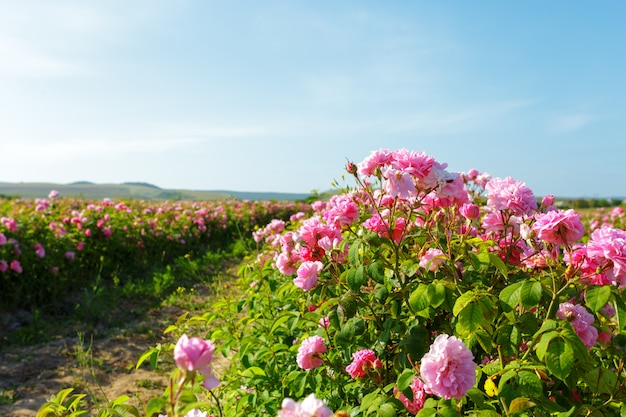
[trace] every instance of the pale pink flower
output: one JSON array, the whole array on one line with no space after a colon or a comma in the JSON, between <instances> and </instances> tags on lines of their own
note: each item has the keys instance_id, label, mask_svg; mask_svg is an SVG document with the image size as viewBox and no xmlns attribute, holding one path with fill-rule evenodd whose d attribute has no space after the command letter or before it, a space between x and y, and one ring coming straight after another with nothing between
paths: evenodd
<instances>
[{"instance_id":1,"label":"pale pink flower","mask_svg":"<svg viewBox=\"0 0 626 417\"><path fill-rule=\"evenodd\" d=\"M582 305L574 304L568 302L560 304L556 316L561 319L569 321L572 325L576 333L580 338L584 345L589 349L594 346L598 337L598 331L592 324L595 320L594 316L587 311Z\"/></svg>"},{"instance_id":2,"label":"pale pink flower","mask_svg":"<svg viewBox=\"0 0 626 417\"><path fill-rule=\"evenodd\" d=\"M385 167L382 172L383 176L385 179L383 186L386 193L393 197L398 197L404 199L408 199L417 194L413 177L410 173L392 168L393 167Z\"/></svg>"},{"instance_id":3,"label":"pale pink flower","mask_svg":"<svg viewBox=\"0 0 626 417\"><path fill-rule=\"evenodd\" d=\"M420 267L427 269L433 272L438 271L440 265L444 263L446 259L446 257L442 250L437 248L428 248L422 256L419 263Z\"/></svg>"},{"instance_id":4,"label":"pale pink flower","mask_svg":"<svg viewBox=\"0 0 626 417\"><path fill-rule=\"evenodd\" d=\"M545 208L549 208L553 206L554 204L554 196L550 194L548 194L542 198L541 205L541 206Z\"/></svg>"},{"instance_id":5,"label":"pale pink flower","mask_svg":"<svg viewBox=\"0 0 626 417\"><path fill-rule=\"evenodd\" d=\"M11 232L17 232L17 223L16 219L3 217L0 220Z\"/></svg>"},{"instance_id":6,"label":"pale pink flower","mask_svg":"<svg viewBox=\"0 0 626 417\"><path fill-rule=\"evenodd\" d=\"M285 398L281 405L281 410L278 411L278 417L332 417L334 413L324 404L322 400L316 398L314 394L310 394L301 402L297 402L290 398Z\"/></svg>"},{"instance_id":7,"label":"pale pink flower","mask_svg":"<svg viewBox=\"0 0 626 417\"><path fill-rule=\"evenodd\" d=\"M589 242L587 244L587 249L586 254L587 258L593 260L600 267L606 269L605 274L610 281L621 288L626 286L626 231L605 226L591 233Z\"/></svg>"},{"instance_id":8,"label":"pale pink flower","mask_svg":"<svg viewBox=\"0 0 626 417\"><path fill-rule=\"evenodd\" d=\"M208 391L219 386L219 380L213 375L211 365L213 358L215 347L211 341L202 339L195 337L189 338L184 334L179 339L174 349L174 359L178 368L185 372L192 372L197 371L204 376L204 380L203 384Z\"/></svg>"},{"instance_id":9,"label":"pale pink flower","mask_svg":"<svg viewBox=\"0 0 626 417\"><path fill-rule=\"evenodd\" d=\"M466 190L461 176L457 173L450 173L444 171L443 183L428 195L425 200L431 207L442 207L461 206L469 201L469 196Z\"/></svg>"},{"instance_id":10,"label":"pale pink flower","mask_svg":"<svg viewBox=\"0 0 626 417\"><path fill-rule=\"evenodd\" d=\"M479 172L477 169L473 168L466 173L465 172L465 177L470 181L474 181L477 177L479 173Z\"/></svg>"},{"instance_id":11,"label":"pale pink flower","mask_svg":"<svg viewBox=\"0 0 626 417\"><path fill-rule=\"evenodd\" d=\"M340 197L335 196L329 201L330 207L324 214L323 217L328 224L332 224L339 228L350 225L358 219L359 215L358 208L355 202L351 200L349 196L343 195Z\"/></svg>"},{"instance_id":12,"label":"pale pink flower","mask_svg":"<svg viewBox=\"0 0 626 417\"><path fill-rule=\"evenodd\" d=\"M369 349L362 349L352 354L353 360L345 369L352 378L364 377L372 370L378 369L382 368L382 362L376 357L375 352Z\"/></svg>"},{"instance_id":13,"label":"pale pink flower","mask_svg":"<svg viewBox=\"0 0 626 417\"><path fill-rule=\"evenodd\" d=\"M45 251L44 246L39 243L37 243L33 245L37 256L40 258L44 258L45 256Z\"/></svg>"},{"instance_id":14,"label":"pale pink flower","mask_svg":"<svg viewBox=\"0 0 626 417\"><path fill-rule=\"evenodd\" d=\"M474 356L462 341L453 336L442 334L435 339L429 350L422 359L420 367L420 372L427 393L431 393L446 399L461 399L469 389L473 387L476 382L476 372L477 364L473 362Z\"/></svg>"},{"instance_id":15,"label":"pale pink flower","mask_svg":"<svg viewBox=\"0 0 626 417\"><path fill-rule=\"evenodd\" d=\"M370 155L360 163L358 165L358 170L361 176L370 176L375 174L376 170L381 168L391 162L393 156L391 151L387 149L380 149L376 151L372 151Z\"/></svg>"},{"instance_id":16,"label":"pale pink flower","mask_svg":"<svg viewBox=\"0 0 626 417\"><path fill-rule=\"evenodd\" d=\"M321 358L321 354L325 353L327 349L323 338L319 336L311 336L303 341L297 353L296 361L299 367L306 370L317 368L323 364L323 359Z\"/></svg>"},{"instance_id":17,"label":"pale pink flower","mask_svg":"<svg viewBox=\"0 0 626 417\"><path fill-rule=\"evenodd\" d=\"M327 316L320 318L319 323L319 327L328 328L330 324L329 317Z\"/></svg>"},{"instance_id":18,"label":"pale pink flower","mask_svg":"<svg viewBox=\"0 0 626 417\"><path fill-rule=\"evenodd\" d=\"M480 209L476 204L466 203L459 208L459 210L460 214L464 217L470 220L475 220L476 218L477 220L480 215Z\"/></svg>"},{"instance_id":19,"label":"pale pink flower","mask_svg":"<svg viewBox=\"0 0 626 417\"><path fill-rule=\"evenodd\" d=\"M417 414L424 406L427 394L425 391L423 382L418 377L414 377L413 381L410 387L413 393L413 401L410 401L403 393L398 391L397 387L394 388L394 395L404 406L407 411L413 414Z\"/></svg>"},{"instance_id":20,"label":"pale pink flower","mask_svg":"<svg viewBox=\"0 0 626 417\"><path fill-rule=\"evenodd\" d=\"M287 275L294 275L297 271L295 264L297 261L297 259L294 259L287 254L281 252L276 259L276 267L282 274Z\"/></svg>"},{"instance_id":21,"label":"pale pink flower","mask_svg":"<svg viewBox=\"0 0 626 417\"><path fill-rule=\"evenodd\" d=\"M493 178L484 186L487 192L488 205L498 210L510 209L517 215L526 214L530 215L535 210L537 210L537 203L536 198L528 187L523 182L517 181L510 177L505 178L507 179Z\"/></svg>"},{"instance_id":22,"label":"pale pink flower","mask_svg":"<svg viewBox=\"0 0 626 417\"><path fill-rule=\"evenodd\" d=\"M48 195L48 198L53 199L57 198L59 196L59 192L58 191L53 189L53 190L50 191Z\"/></svg>"},{"instance_id":23,"label":"pale pink flower","mask_svg":"<svg viewBox=\"0 0 626 417\"><path fill-rule=\"evenodd\" d=\"M566 245L570 245L582 238L584 231L584 227L578 214L574 210L570 209L565 211L559 210L552 210L545 213L536 213L535 218L536 222L532 225L532 229L536 232L538 237L546 242L559 246Z\"/></svg>"},{"instance_id":24,"label":"pale pink flower","mask_svg":"<svg viewBox=\"0 0 626 417\"><path fill-rule=\"evenodd\" d=\"M418 180L424 180L430 173L433 166L437 164L434 158L422 152L410 151L403 148L393 152L393 156L391 164L395 169L403 171L410 174Z\"/></svg>"},{"instance_id":25,"label":"pale pink flower","mask_svg":"<svg viewBox=\"0 0 626 417\"><path fill-rule=\"evenodd\" d=\"M297 272L297 277L293 281L296 286L306 291L311 289L316 286L318 280L319 274L323 267L323 264L319 261L305 261L298 267Z\"/></svg>"},{"instance_id":26,"label":"pale pink flower","mask_svg":"<svg viewBox=\"0 0 626 417\"><path fill-rule=\"evenodd\" d=\"M22 267L19 261L18 260L14 260L10 262L9 268L12 270L18 273L22 273L23 271Z\"/></svg>"},{"instance_id":27,"label":"pale pink flower","mask_svg":"<svg viewBox=\"0 0 626 417\"><path fill-rule=\"evenodd\" d=\"M615 206L611 211L609 215L612 220L614 220L616 219L624 216L624 210L622 207L618 206Z\"/></svg>"}]
</instances>

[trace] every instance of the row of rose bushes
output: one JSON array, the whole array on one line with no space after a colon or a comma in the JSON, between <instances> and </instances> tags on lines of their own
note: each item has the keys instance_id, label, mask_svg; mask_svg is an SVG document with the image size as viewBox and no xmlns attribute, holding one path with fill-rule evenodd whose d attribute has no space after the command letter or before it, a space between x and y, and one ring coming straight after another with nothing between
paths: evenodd
<instances>
[{"instance_id":1,"label":"row of rose bushes","mask_svg":"<svg viewBox=\"0 0 626 417\"><path fill-rule=\"evenodd\" d=\"M0 199L0 287L0 305L4 310L23 309L49 304L51 300L62 300L69 290L93 286L96 281L106 284L123 285L128 281L141 278L154 269L166 266L181 256L200 256L209 251L224 251L239 237L249 235L257 224L263 224L274 218L288 219L294 213L308 209L309 205L303 203L285 202L240 201L236 200L199 202L172 201L154 202L134 200L113 201L109 199L91 200L59 197L57 191L52 191L46 199Z\"/></svg>"},{"instance_id":2,"label":"row of rose bushes","mask_svg":"<svg viewBox=\"0 0 626 417\"><path fill-rule=\"evenodd\" d=\"M314 203L312 216L295 216L288 223L277 218L253 234L263 251L241 269L242 297L218 300L206 314L184 317L166 330L173 342L150 349L138 360L138 367L149 361L154 367L171 354L177 367L163 396L149 400L143 409L128 405L125 398L114 400L101 415L274 416L284 417L345 416L609 416L626 414L626 294L626 232L622 228L624 213L620 207L597 218L583 218L575 211L556 208L550 195L539 200L523 182L510 178L493 178L477 171L456 174L424 152L380 149L358 164L349 163L346 168L357 184L325 202ZM46 405L40 415L54 415L53 407ZM227 357L229 366L222 367L215 356Z\"/></svg>"},{"instance_id":3,"label":"row of rose bushes","mask_svg":"<svg viewBox=\"0 0 626 417\"><path fill-rule=\"evenodd\" d=\"M524 183L511 178L493 178L473 170L463 175L447 171L445 165L420 152L379 150L358 165L347 165L358 186L315 206L315 215L290 224L275 220L255 235L268 246L257 261L245 268L248 290L239 302L225 301L218 307L224 311L245 313L240 321L218 325L222 312L210 312L189 322L206 324L206 331L182 323L171 331L201 333L197 343L211 339L222 353L231 356L231 367L222 377L222 385L206 387L222 402L225 415L269 415L290 416L331 415L333 411L355 415L561 415L618 415L624 411L626 377L624 373L626 308L623 288L626 284L626 231L622 230L623 209L617 208L598 219L583 219L574 211L555 208L551 195L539 200ZM185 372L212 374L210 360L180 367ZM173 403L165 401L171 414L178 412Z\"/></svg>"}]
</instances>

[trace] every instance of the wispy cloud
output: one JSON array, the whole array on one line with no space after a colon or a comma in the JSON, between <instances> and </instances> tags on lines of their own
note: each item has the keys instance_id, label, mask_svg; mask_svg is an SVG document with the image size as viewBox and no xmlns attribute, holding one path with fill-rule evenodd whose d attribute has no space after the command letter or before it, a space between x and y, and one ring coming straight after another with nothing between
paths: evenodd
<instances>
[{"instance_id":1,"label":"wispy cloud","mask_svg":"<svg viewBox=\"0 0 626 417\"><path fill-rule=\"evenodd\" d=\"M579 130L587 126L591 123L597 118L588 114L581 114L574 114L566 115L559 117L552 121L551 129L559 133L567 133Z\"/></svg>"},{"instance_id":2,"label":"wispy cloud","mask_svg":"<svg viewBox=\"0 0 626 417\"><path fill-rule=\"evenodd\" d=\"M448 111L436 111L430 110L415 112L413 115L405 116L396 124L390 129L394 132L412 132L422 134L452 134L463 133L487 126L518 110L525 108L531 105L533 101L514 101L496 102L488 104L463 108L452 109Z\"/></svg>"},{"instance_id":3,"label":"wispy cloud","mask_svg":"<svg viewBox=\"0 0 626 417\"><path fill-rule=\"evenodd\" d=\"M33 142L27 143L17 141L2 144L3 154L11 155L12 160L43 161L68 161L83 158L108 158L134 154L151 155L189 148L190 146L223 140L231 140L245 138L256 138L266 134L268 130L262 127L242 127L211 126L185 129L173 129L162 131L158 133L145 133L141 139L95 138L80 140L72 139L55 142L37 143Z\"/></svg>"}]
</instances>

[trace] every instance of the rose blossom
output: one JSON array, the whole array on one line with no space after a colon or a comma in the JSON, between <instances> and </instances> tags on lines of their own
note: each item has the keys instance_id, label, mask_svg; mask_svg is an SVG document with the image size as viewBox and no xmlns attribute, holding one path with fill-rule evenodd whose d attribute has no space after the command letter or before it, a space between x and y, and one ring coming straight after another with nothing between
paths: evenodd
<instances>
[{"instance_id":1,"label":"rose blossom","mask_svg":"<svg viewBox=\"0 0 626 417\"><path fill-rule=\"evenodd\" d=\"M323 264L319 261L305 261L298 267L297 272L297 277L293 281L296 286L306 291L310 290L316 285L318 280L319 274L323 267Z\"/></svg>"},{"instance_id":2,"label":"rose blossom","mask_svg":"<svg viewBox=\"0 0 626 417\"><path fill-rule=\"evenodd\" d=\"M588 242L586 254L587 258L593 261L600 267L607 267L605 274L610 281L621 288L626 286L626 231L605 226L593 231Z\"/></svg>"},{"instance_id":3,"label":"rose blossom","mask_svg":"<svg viewBox=\"0 0 626 417\"><path fill-rule=\"evenodd\" d=\"M14 260L10 262L9 268L12 270L18 273L22 273L23 271L22 267L19 261L15 260Z\"/></svg>"},{"instance_id":4,"label":"rose blossom","mask_svg":"<svg viewBox=\"0 0 626 417\"><path fill-rule=\"evenodd\" d=\"M204 380L203 384L208 391L219 386L219 381L212 373L211 363L213 359L213 354L215 347L210 340L205 340L195 337L189 338L184 334L179 339L174 349L174 359L177 366L184 372L192 372L197 371L204 376Z\"/></svg>"},{"instance_id":5,"label":"rose blossom","mask_svg":"<svg viewBox=\"0 0 626 417\"><path fill-rule=\"evenodd\" d=\"M442 250L437 248L429 248L422 256L419 263L420 267L427 269L433 272L437 272L441 264L445 262L446 258Z\"/></svg>"},{"instance_id":6,"label":"rose blossom","mask_svg":"<svg viewBox=\"0 0 626 417\"><path fill-rule=\"evenodd\" d=\"M537 202L535 197L530 189L523 182L517 181L510 177L505 178L507 179L495 178L490 179L485 186L487 193L488 205L498 210L510 209L517 215L526 214L530 214L537 209Z\"/></svg>"},{"instance_id":7,"label":"rose blossom","mask_svg":"<svg viewBox=\"0 0 626 417\"><path fill-rule=\"evenodd\" d=\"M380 360L376 358L374 351L368 349L364 349L356 352L352 355L353 359L352 363L347 366L346 371L354 378L367 376L366 375L369 369L376 368L382 368L382 364Z\"/></svg>"},{"instance_id":8,"label":"rose blossom","mask_svg":"<svg viewBox=\"0 0 626 417\"><path fill-rule=\"evenodd\" d=\"M435 340L426 354L422 358L420 369L421 376L424 382L426 392L435 394L446 399L461 399L469 389L473 387L476 381L476 372L477 364L473 362L474 356L462 341L453 336L441 334Z\"/></svg>"},{"instance_id":9,"label":"rose blossom","mask_svg":"<svg viewBox=\"0 0 626 417\"><path fill-rule=\"evenodd\" d=\"M423 383L418 377L414 377L413 381L410 386L413 393L413 401L410 401L403 393L398 391L397 387L394 388L394 395L404 406L407 411L413 414L417 414L424 406L426 398L426 394Z\"/></svg>"},{"instance_id":10,"label":"rose blossom","mask_svg":"<svg viewBox=\"0 0 626 417\"><path fill-rule=\"evenodd\" d=\"M298 351L296 361L299 367L306 370L312 369L321 366L324 360L320 357L321 354L326 352L327 349L324 343L324 339L319 336L311 336L303 341Z\"/></svg>"},{"instance_id":11,"label":"rose blossom","mask_svg":"<svg viewBox=\"0 0 626 417\"><path fill-rule=\"evenodd\" d=\"M278 411L278 417L332 417L334 413L324 404L322 400L316 398L314 394L310 394L301 402L297 402L290 398L285 398L281 405L281 410Z\"/></svg>"},{"instance_id":12,"label":"rose blossom","mask_svg":"<svg viewBox=\"0 0 626 417\"><path fill-rule=\"evenodd\" d=\"M598 337L598 331L592 324L595 320L593 315L588 312L582 305L574 304L568 302L560 304L556 316L561 319L569 321L572 325L576 333L580 338L584 345L589 349L594 346Z\"/></svg>"},{"instance_id":13,"label":"rose blossom","mask_svg":"<svg viewBox=\"0 0 626 417\"><path fill-rule=\"evenodd\" d=\"M535 222L532 226L532 228L540 239L558 246L565 245L570 245L579 240L584 235L584 227L578 214L572 209L566 210L554 210L543 213L537 213L535 217Z\"/></svg>"},{"instance_id":14,"label":"rose blossom","mask_svg":"<svg viewBox=\"0 0 626 417\"><path fill-rule=\"evenodd\" d=\"M467 219L472 220L477 219L480 215L480 209L476 204L466 203L459 208L459 213Z\"/></svg>"}]
</instances>

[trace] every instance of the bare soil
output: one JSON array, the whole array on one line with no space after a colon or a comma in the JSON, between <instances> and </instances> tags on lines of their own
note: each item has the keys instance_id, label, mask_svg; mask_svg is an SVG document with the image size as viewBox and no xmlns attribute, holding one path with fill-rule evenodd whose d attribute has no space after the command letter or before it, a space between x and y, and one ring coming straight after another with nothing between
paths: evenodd
<instances>
[{"instance_id":1,"label":"bare soil","mask_svg":"<svg viewBox=\"0 0 626 417\"><path fill-rule=\"evenodd\" d=\"M88 394L88 399L96 398L102 405L124 394L131 398L128 403L138 406L141 412L149 399L162 395L168 383L170 373L174 366L171 360L159 365L158 371L152 370L147 360L139 369L135 369L137 361L142 354L159 342L172 343L171 336L163 335L165 328L176 321L186 310L178 306L164 305L149 312L146 316L122 329L107 330L107 337L91 338L86 334L81 341L78 336L61 338L48 343L32 346L12 348L0 353L0 417L35 417L39 408L60 390L72 387L76 393ZM192 302L205 306L211 295L209 289L196 286ZM227 366L227 361L214 364L216 374Z\"/></svg>"}]
</instances>

